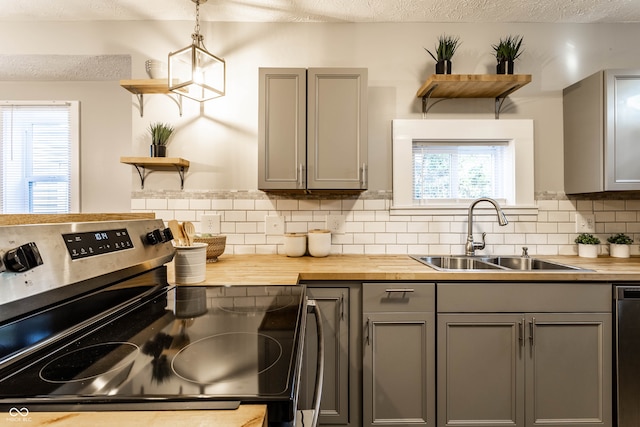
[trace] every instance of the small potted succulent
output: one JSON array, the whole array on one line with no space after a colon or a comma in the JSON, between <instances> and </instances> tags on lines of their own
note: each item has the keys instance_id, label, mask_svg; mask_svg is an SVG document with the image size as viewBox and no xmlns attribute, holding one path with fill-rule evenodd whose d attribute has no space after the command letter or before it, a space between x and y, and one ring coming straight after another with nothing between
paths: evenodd
<instances>
[{"instance_id":1,"label":"small potted succulent","mask_svg":"<svg viewBox=\"0 0 640 427\"><path fill-rule=\"evenodd\" d=\"M436 74L451 74L451 59L459 45L460 44L458 36L449 36L444 34L438 37L438 44L436 45L435 54L429 50L424 48L436 62Z\"/></svg>"},{"instance_id":2,"label":"small potted succulent","mask_svg":"<svg viewBox=\"0 0 640 427\"><path fill-rule=\"evenodd\" d=\"M599 251L600 240L599 238L588 233L582 233L576 237L575 241L578 245L578 255L581 257L593 258L597 258Z\"/></svg>"},{"instance_id":3,"label":"small potted succulent","mask_svg":"<svg viewBox=\"0 0 640 427\"><path fill-rule=\"evenodd\" d=\"M164 123L159 122L155 122L150 124L148 130L151 136L152 142L150 149L150 157L166 157L166 147L168 143L170 136L174 133L174 129L171 125Z\"/></svg>"},{"instance_id":4,"label":"small potted succulent","mask_svg":"<svg viewBox=\"0 0 640 427\"><path fill-rule=\"evenodd\" d=\"M496 70L497 74L514 74L514 62L522 53L521 47L523 40L523 36L511 36L511 35L501 39L497 45L492 45L497 62Z\"/></svg>"},{"instance_id":5,"label":"small potted succulent","mask_svg":"<svg viewBox=\"0 0 640 427\"><path fill-rule=\"evenodd\" d=\"M610 245L610 256L620 258L630 258L630 246L633 242L633 239L623 233L618 233L620 234L613 235L607 238L607 241Z\"/></svg>"}]
</instances>

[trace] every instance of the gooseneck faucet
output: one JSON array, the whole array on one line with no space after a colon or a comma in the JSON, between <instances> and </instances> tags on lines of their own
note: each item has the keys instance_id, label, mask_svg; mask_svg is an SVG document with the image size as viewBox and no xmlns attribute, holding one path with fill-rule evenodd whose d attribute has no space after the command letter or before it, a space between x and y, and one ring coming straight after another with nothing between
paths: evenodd
<instances>
[{"instance_id":1,"label":"gooseneck faucet","mask_svg":"<svg viewBox=\"0 0 640 427\"><path fill-rule=\"evenodd\" d=\"M475 256L475 250L481 250L485 248L485 240L486 232L482 232L482 242L474 242L473 237L473 210L476 204L485 201L491 203L496 210L499 226L505 226L509 223L504 213L496 200L482 197L475 200L470 205L468 211L468 231L467 240L465 246L465 254L468 256Z\"/></svg>"}]
</instances>

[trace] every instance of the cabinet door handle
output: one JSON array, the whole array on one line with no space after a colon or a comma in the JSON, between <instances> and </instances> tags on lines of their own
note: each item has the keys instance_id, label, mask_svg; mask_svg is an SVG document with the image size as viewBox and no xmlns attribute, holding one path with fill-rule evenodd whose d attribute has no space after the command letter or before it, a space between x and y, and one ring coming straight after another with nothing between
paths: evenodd
<instances>
[{"instance_id":1,"label":"cabinet door handle","mask_svg":"<svg viewBox=\"0 0 640 427\"><path fill-rule=\"evenodd\" d=\"M302 163L300 163L298 167L298 186L299 188L303 188L304 186L304 179L303 175L304 171L304 167Z\"/></svg>"},{"instance_id":2,"label":"cabinet door handle","mask_svg":"<svg viewBox=\"0 0 640 427\"><path fill-rule=\"evenodd\" d=\"M533 347L535 344L535 317L533 317L531 321L529 323L529 335L530 345Z\"/></svg>"},{"instance_id":3,"label":"cabinet door handle","mask_svg":"<svg viewBox=\"0 0 640 427\"><path fill-rule=\"evenodd\" d=\"M524 336L525 320L523 317L518 323L518 331L519 329L518 338L520 346L520 347L524 347Z\"/></svg>"},{"instance_id":4,"label":"cabinet door handle","mask_svg":"<svg viewBox=\"0 0 640 427\"><path fill-rule=\"evenodd\" d=\"M366 345L370 345L371 343L371 329L370 331L371 326L371 322L369 317L368 317L366 322L365 329L365 341Z\"/></svg>"},{"instance_id":5,"label":"cabinet door handle","mask_svg":"<svg viewBox=\"0 0 640 427\"><path fill-rule=\"evenodd\" d=\"M340 300L340 316L341 320L344 320L344 311L345 299L344 294L342 294Z\"/></svg>"},{"instance_id":6,"label":"cabinet door handle","mask_svg":"<svg viewBox=\"0 0 640 427\"><path fill-rule=\"evenodd\" d=\"M365 163L362 164L361 173L361 188L366 188L367 186L367 177L368 179L367 172L367 164Z\"/></svg>"},{"instance_id":7,"label":"cabinet door handle","mask_svg":"<svg viewBox=\"0 0 640 427\"><path fill-rule=\"evenodd\" d=\"M414 289L410 288L398 288L394 289L386 289L385 292L390 293L411 293L415 291Z\"/></svg>"}]
</instances>

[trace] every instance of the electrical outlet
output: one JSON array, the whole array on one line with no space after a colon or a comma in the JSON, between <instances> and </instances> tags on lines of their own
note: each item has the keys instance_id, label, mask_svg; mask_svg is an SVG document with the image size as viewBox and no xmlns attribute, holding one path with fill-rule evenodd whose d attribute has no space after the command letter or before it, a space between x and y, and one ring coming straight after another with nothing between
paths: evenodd
<instances>
[{"instance_id":1,"label":"electrical outlet","mask_svg":"<svg viewBox=\"0 0 640 427\"><path fill-rule=\"evenodd\" d=\"M205 214L201 216L201 234L221 234L221 215L211 214Z\"/></svg>"},{"instance_id":2,"label":"electrical outlet","mask_svg":"<svg viewBox=\"0 0 640 427\"><path fill-rule=\"evenodd\" d=\"M595 214L590 214L577 212L575 220L576 222L576 233L595 233Z\"/></svg>"},{"instance_id":3,"label":"electrical outlet","mask_svg":"<svg viewBox=\"0 0 640 427\"><path fill-rule=\"evenodd\" d=\"M280 216L265 216L265 235L284 235L285 225L284 217Z\"/></svg>"},{"instance_id":4,"label":"electrical outlet","mask_svg":"<svg viewBox=\"0 0 640 427\"><path fill-rule=\"evenodd\" d=\"M327 215L325 222L325 227L333 234L344 234L344 215Z\"/></svg>"}]
</instances>

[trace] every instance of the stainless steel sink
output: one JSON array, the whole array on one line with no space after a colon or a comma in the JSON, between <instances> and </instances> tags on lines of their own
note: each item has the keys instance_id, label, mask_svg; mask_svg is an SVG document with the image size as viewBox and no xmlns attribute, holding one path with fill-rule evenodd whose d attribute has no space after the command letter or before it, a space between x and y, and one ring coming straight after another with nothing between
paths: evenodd
<instances>
[{"instance_id":1,"label":"stainless steel sink","mask_svg":"<svg viewBox=\"0 0 640 427\"><path fill-rule=\"evenodd\" d=\"M590 270L546 260L528 257L506 256L450 256L448 255L438 256L410 255L410 257L424 264L437 270L446 271L492 270L515 271L590 271Z\"/></svg>"},{"instance_id":2,"label":"stainless steel sink","mask_svg":"<svg viewBox=\"0 0 640 427\"><path fill-rule=\"evenodd\" d=\"M495 263L490 262L491 258L484 257L462 256L423 256L411 255L412 258L435 269L440 270L503 270L507 269Z\"/></svg>"},{"instance_id":3,"label":"stainless steel sink","mask_svg":"<svg viewBox=\"0 0 640 427\"><path fill-rule=\"evenodd\" d=\"M526 257L519 257L515 256L513 257L498 257L492 258L491 262L503 267L513 270L568 270L585 271L585 269L573 266L536 258Z\"/></svg>"}]
</instances>

